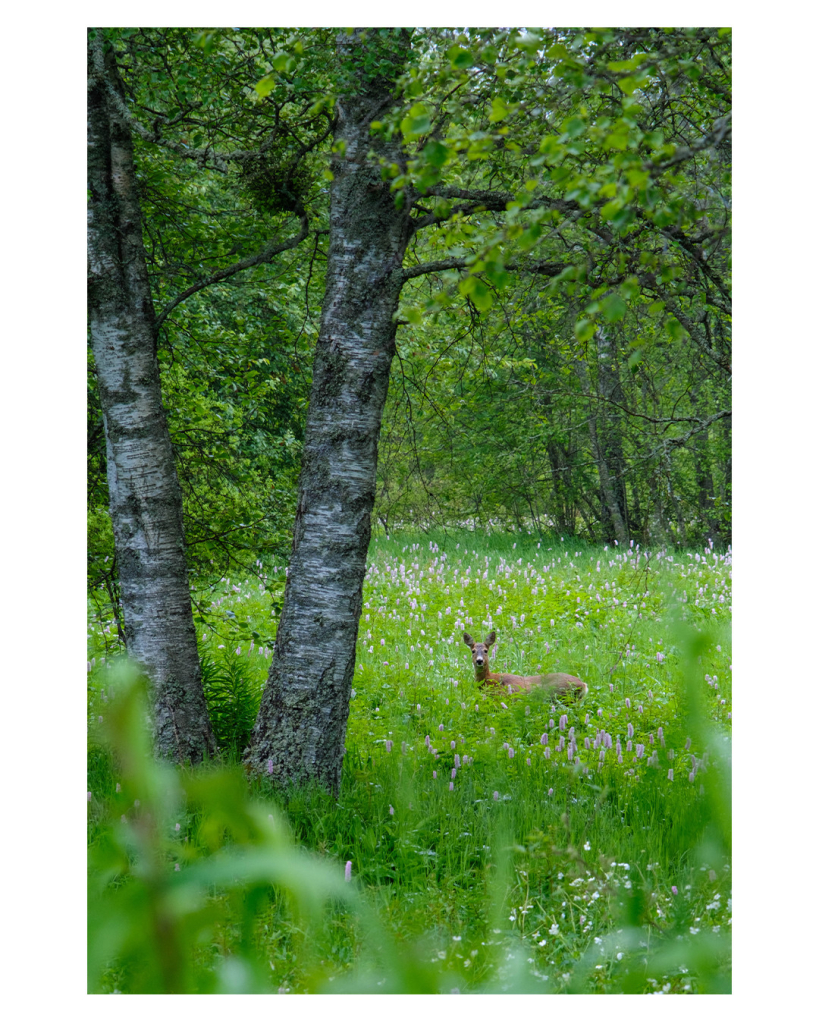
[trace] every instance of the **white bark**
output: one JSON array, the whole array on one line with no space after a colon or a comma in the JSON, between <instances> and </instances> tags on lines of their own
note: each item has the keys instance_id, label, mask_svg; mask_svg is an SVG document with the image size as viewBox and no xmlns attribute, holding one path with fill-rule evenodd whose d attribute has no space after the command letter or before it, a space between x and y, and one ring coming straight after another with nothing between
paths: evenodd
<instances>
[{"instance_id":1,"label":"white bark","mask_svg":"<svg viewBox=\"0 0 819 1024\"><path fill-rule=\"evenodd\" d=\"M144 252L130 134L110 96L121 85L111 55L104 55L101 34L89 41L88 153L90 198L88 212L89 308L90 332L105 428L109 492L128 654L145 668L152 685L156 750L162 755L194 762L216 751L202 688L187 573L182 516L182 498L162 401L155 345L154 316Z\"/></svg>"}]
</instances>

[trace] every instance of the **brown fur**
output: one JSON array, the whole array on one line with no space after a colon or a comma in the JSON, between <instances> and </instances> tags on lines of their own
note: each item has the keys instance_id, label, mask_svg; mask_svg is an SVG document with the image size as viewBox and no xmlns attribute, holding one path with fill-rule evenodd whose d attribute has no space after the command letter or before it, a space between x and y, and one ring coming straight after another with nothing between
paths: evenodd
<instances>
[{"instance_id":1,"label":"brown fur","mask_svg":"<svg viewBox=\"0 0 819 1024\"><path fill-rule=\"evenodd\" d=\"M587 684L575 676L565 673L553 673L531 676L522 676L505 673L493 673L489 671L489 651L496 640L496 634L493 630L483 643L476 643L469 634L464 633L464 641L471 649L476 681L482 686L488 685L501 687L512 692L529 692L534 688L544 688L556 694L576 697L583 700L588 691Z\"/></svg>"}]
</instances>

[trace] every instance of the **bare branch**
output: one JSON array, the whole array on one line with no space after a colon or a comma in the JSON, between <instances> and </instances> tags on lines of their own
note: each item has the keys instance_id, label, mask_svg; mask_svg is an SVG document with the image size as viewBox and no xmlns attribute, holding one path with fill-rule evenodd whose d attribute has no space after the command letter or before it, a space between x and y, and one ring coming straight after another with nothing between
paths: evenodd
<instances>
[{"instance_id":1,"label":"bare branch","mask_svg":"<svg viewBox=\"0 0 819 1024\"><path fill-rule=\"evenodd\" d=\"M446 270L455 269L461 270L467 267L466 258L452 258L448 259L428 262L411 267L403 268L400 272L401 281L405 282L413 278L432 273L439 273Z\"/></svg>"},{"instance_id":2,"label":"bare branch","mask_svg":"<svg viewBox=\"0 0 819 1024\"><path fill-rule=\"evenodd\" d=\"M172 310L192 295L211 285L228 278L243 270L269 262L277 255L284 251L294 248L306 238L308 233L308 219L305 213L301 218L301 227L299 233L284 242L272 243L253 256L249 257L219 271L210 276L199 281L185 290L165 307L156 320L155 327L157 330L168 316Z\"/></svg>"},{"instance_id":3,"label":"bare branch","mask_svg":"<svg viewBox=\"0 0 819 1024\"><path fill-rule=\"evenodd\" d=\"M723 410L707 418L699 420L697 424L684 434L673 437L664 437L660 445L656 447L639 461L649 460L669 448L682 447L693 437L707 429L711 424L732 415L731 410Z\"/></svg>"},{"instance_id":4,"label":"bare branch","mask_svg":"<svg viewBox=\"0 0 819 1024\"><path fill-rule=\"evenodd\" d=\"M405 268L400 272L402 281L406 282L410 279L432 273L439 273L443 271L452 269L463 270L468 269L469 265L466 258L452 258L445 260L434 261ZM515 260L505 264L505 269L552 277L556 276L572 263L541 261L527 261Z\"/></svg>"},{"instance_id":5,"label":"bare branch","mask_svg":"<svg viewBox=\"0 0 819 1024\"><path fill-rule=\"evenodd\" d=\"M732 131L731 124L732 116L730 112L723 117L715 121L711 132L704 135L689 146L678 148L673 156L658 164L648 162L644 164L644 169L654 176L680 163L687 161L697 153L708 148L714 148L722 142L732 138Z\"/></svg>"}]
</instances>

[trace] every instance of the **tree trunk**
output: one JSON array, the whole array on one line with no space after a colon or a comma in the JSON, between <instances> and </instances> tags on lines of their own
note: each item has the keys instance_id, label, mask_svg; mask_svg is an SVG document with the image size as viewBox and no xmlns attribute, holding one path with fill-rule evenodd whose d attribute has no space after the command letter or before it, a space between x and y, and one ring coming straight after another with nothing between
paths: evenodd
<instances>
[{"instance_id":1,"label":"tree trunk","mask_svg":"<svg viewBox=\"0 0 819 1024\"><path fill-rule=\"evenodd\" d=\"M582 358L576 362L576 369L590 404L588 420L588 427L593 459L597 467L600 485L601 509L600 521L604 538L608 540L616 539L620 547L628 548L628 535L619 503L616 482L613 478L598 429L598 419L601 407L599 399L592 393L588 370ZM602 348L606 343L602 330L598 329L596 334L598 345ZM603 380L598 383L599 390L603 390Z\"/></svg>"},{"instance_id":2,"label":"tree trunk","mask_svg":"<svg viewBox=\"0 0 819 1024\"><path fill-rule=\"evenodd\" d=\"M727 452L724 463L724 475L720 490L722 503L725 507L730 505L732 493L732 418L728 416L722 420L723 430ZM730 516L721 528L721 536L724 543L730 544L732 540L732 530Z\"/></svg>"},{"instance_id":3,"label":"tree trunk","mask_svg":"<svg viewBox=\"0 0 819 1024\"><path fill-rule=\"evenodd\" d=\"M598 469L604 513L600 518L605 531L609 524L620 547L628 548L628 537L617 500L616 490L598 436L596 413L592 413L589 418L589 431L594 459ZM607 539L611 539L610 535L606 532Z\"/></svg>"},{"instance_id":4,"label":"tree trunk","mask_svg":"<svg viewBox=\"0 0 819 1024\"><path fill-rule=\"evenodd\" d=\"M539 401L545 419L551 424L546 429L545 448L551 472L551 491L554 525L561 534L572 536L576 534L577 505L572 472L574 460L568 444L558 441L556 431L553 425L555 416L551 396L544 392Z\"/></svg>"},{"instance_id":5,"label":"tree trunk","mask_svg":"<svg viewBox=\"0 0 819 1024\"><path fill-rule=\"evenodd\" d=\"M625 404L617 361L618 355L615 342L605 329L599 327L595 335L597 344L598 382L599 393L607 402L600 408L595 424L600 459L607 479L603 485L607 506L612 515L612 522L619 545L626 544L630 530L629 513L625 485L625 461L623 453L620 406Z\"/></svg>"},{"instance_id":6,"label":"tree trunk","mask_svg":"<svg viewBox=\"0 0 819 1024\"><path fill-rule=\"evenodd\" d=\"M376 481L378 439L394 350L402 261L412 229L407 209L398 211L388 183L382 180L377 162L367 157L371 149L391 162L403 162L396 144L371 134L370 125L391 102L396 77L402 72L410 33L356 30L351 36L341 32L337 44L347 86L337 105L336 143L344 144L332 167L330 235L326 285L305 436L293 545L282 611L268 680L245 760L251 770L268 775L280 787L314 780L337 794L339 789Z\"/></svg>"},{"instance_id":7,"label":"tree trunk","mask_svg":"<svg viewBox=\"0 0 819 1024\"><path fill-rule=\"evenodd\" d=\"M673 484L673 468L670 454L667 446L663 446L663 461L665 472L666 488L669 499L673 507L677 523L677 546L684 547L688 541L685 519L680 501Z\"/></svg>"},{"instance_id":8,"label":"tree trunk","mask_svg":"<svg viewBox=\"0 0 819 1024\"><path fill-rule=\"evenodd\" d=\"M721 539L720 526L714 514L715 500L715 492L711 468L710 451L711 447L707 431L692 436L691 443L694 459L694 468L697 491L697 507L704 538ZM701 404L696 393L692 390L690 397L693 415L701 415Z\"/></svg>"},{"instance_id":9,"label":"tree trunk","mask_svg":"<svg viewBox=\"0 0 819 1024\"><path fill-rule=\"evenodd\" d=\"M197 761L216 750L202 686L189 589L183 530L182 499L161 396L153 307L144 252L131 137L111 98L111 90L124 91L111 52L104 53L104 39L99 31L88 38L88 153L89 191L88 226L90 331L105 430L109 494L128 654L145 669L152 685L155 746L158 754L182 761Z\"/></svg>"}]
</instances>

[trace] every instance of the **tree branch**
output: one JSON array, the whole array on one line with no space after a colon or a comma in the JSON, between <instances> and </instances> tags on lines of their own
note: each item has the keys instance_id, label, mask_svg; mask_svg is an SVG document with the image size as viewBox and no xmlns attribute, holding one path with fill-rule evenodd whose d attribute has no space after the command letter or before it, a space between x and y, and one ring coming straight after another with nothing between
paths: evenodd
<instances>
[{"instance_id":1,"label":"tree branch","mask_svg":"<svg viewBox=\"0 0 819 1024\"><path fill-rule=\"evenodd\" d=\"M463 270L468 268L467 258L452 258L447 260L433 261L402 269L400 273L402 282L431 273L439 273L446 270L453 269ZM505 264L505 269L552 277L556 276L564 270L568 264L560 262L537 261L525 262L517 260Z\"/></svg>"},{"instance_id":2,"label":"tree branch","mask_svg":"<svg viewBox=\"0 0 819 1024\"><path fill-rule=\"evenodd\" d=\"M171 311L192 295L211 285L230 277L243 270L266 263L271 262L274 257L284 251L294 248L306 238L308 233L308 222L307 213L301 216L301 227L299 233L284 242L270 244L258 253L221 270L189 287L167 305L158 316L154 326L157 330L167 318Z\"/></svg>"},{"instance_id":3,"label":"tree branch","mask_svg":"<svg viewBox=\"0 0 819 1024\"><path fill-rule=\"evenodd\" d=\"M660 445L653 449L645 458L650 459L660 452L670 447L682 447L693 437L707 429L711 424L732 415L731 410L723 410L703 420L698 421L698 424L684 434L672 438L665 437Z\"/></svg>"},{"instance_id":4,"label":"tree branch","mask_svg":"<svg viewBox=\"0 0 819 1024\"><path fill-rule=\"evenodd\" d=\"M644 169L654 176L659 174L677 164L686 161L702 150L717 147L721 142L732 139L732 130L731 125L732 115L731 112L715 121L711 132L704 135L689 146L678 148L673 156L658 164L648 162L644 163Z\"/></svg>"}]
</instances>

